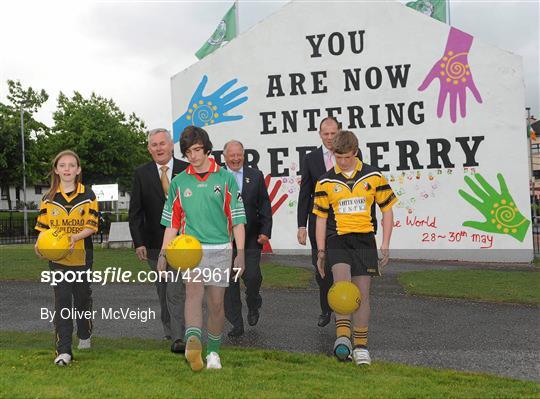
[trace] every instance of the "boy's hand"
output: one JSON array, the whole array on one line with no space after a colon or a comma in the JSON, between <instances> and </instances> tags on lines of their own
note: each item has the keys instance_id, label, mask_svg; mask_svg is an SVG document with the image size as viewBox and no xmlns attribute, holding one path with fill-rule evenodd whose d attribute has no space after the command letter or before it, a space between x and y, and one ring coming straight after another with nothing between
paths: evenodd
<instances>
[{"instance_id":1,"label":"boy's hand","mask_svg":"<svg viewBox=\"0 0 540 399\"><path fill-rule=\"evenodd\" d=\"M384 242L380 249L381 250L382 258L379 259L379 268L381 269L385 267L389 260L389 248L387 244L385 246Z\"/></svg>"},{"instance_id":2,"label":"boy's hand","mask_svg":"<svg viewBox=\"0 0 540 399\"><path fill-rule=\"evenodd\" d=\"M164 253L163 253L159 255L158 260L156 266L156 271L160 274L166 271L167 267L167 261Z\"/></svg>"},{"instance_id":3,"label":"boy's hand","mask_svg":"<svg viewBox=\"0 0 540 399\"><path fill-rule=\"evenodd\" d=\"M245 257L244 250L237 250L237 255L233 263L233 270L235 273L234 278L236 282L240 277L241 277L244 272L245 268Z\"/></svg>"}]
</instances>

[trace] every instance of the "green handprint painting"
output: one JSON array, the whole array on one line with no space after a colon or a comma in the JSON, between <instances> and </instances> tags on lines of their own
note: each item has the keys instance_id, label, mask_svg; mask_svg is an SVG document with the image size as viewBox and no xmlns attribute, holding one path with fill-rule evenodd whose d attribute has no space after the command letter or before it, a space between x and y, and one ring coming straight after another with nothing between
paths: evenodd
<instances>
[{"instance_id":1,"label":"green handprint painting","mask_svg":"<svg viewBox=\"0 0 540 399\"><path fill-rule=\"evenodd\" d=\"M483 222L477 221L464 221L463 226L472 228L491 233L508 234L522 243L530 225L530 221L521 214L508 190L504 177L499 173L497 177L500 187L500 193L495 190L484 178L482 175L477 173L474 176L477 182L467 176L464 177L465 182L478 198L476 198L463 190L458 191L462 198L477 209L487 219Z\"/></svg>"}]
</instances>

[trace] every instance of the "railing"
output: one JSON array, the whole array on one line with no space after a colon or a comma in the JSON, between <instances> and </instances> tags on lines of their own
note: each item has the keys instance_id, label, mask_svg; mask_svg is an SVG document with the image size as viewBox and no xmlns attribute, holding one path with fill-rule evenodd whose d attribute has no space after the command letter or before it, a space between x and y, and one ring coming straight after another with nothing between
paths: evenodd
<instances>
[{"instance_id":1,"label":"railing","mask_svg":"<svg viewBox=\"0 0 540 399\"><path fill-rule=\"evenodd\" d=\"M533 236L533 242L534 254L536 255L540 255L540 218L538 217L533 217L533 224L532 228Z\"/></svg>"},{"instance_id":2,"label":"railing","mask_svg":"<svg viewBox=\"0 0 540 399\"><path fill-rule=\"evenodd\" d=\"M39 233L35 229L37 215L34 211L28 214L28 234L26 237L24 230L24 221L22 212L15 211L0 212L0 245L15 244L23 244L34 243ZM92 236L94 243L102 243L107 241L110 228L111 221L128 221L128 216L124 213L119 215L107 212L100 212L100 220L98 232Z\"/></svg>"}]
</instances>

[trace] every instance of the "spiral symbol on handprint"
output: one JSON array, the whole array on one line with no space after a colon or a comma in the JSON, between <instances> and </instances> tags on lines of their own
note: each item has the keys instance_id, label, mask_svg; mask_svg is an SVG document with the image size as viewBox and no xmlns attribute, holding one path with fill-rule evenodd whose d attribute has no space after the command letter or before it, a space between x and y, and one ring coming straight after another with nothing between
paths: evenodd
<instances>
[{"instance_id":1,"label":"spiral symbol on handprint","mask_svg":"<svg viewBox=\"0 0 540 399\"><path fill-rule=\"evenodd\" d=\"M446 80L448 83L453 82L454 85L457 85L460 81L464 84L467 80L466 76L470 76L469 65L464 63L458 58L462 58L468 55L466 52L454 54L452 51L449 51L446 56L442 58L440 66L441 69L440 74L442 76L446 76Z\"/></svg>"},{"instance_id":2,"label":"spiral symbol on handprint","mask_svg":"<svg viewBox=\"0 0 540 399\"><path fill-rule=\"evenodd\" d=\"M206 126L214 124L215 120L219 115L216 111L218 108L209 101L205 103L205 102L201 100L197 103L194 103L188 110L188 114L186 117L188 121L193 121L194 126Z\"/></svg>"},{"instance_id":3,"label":"spiral symbol on handprint","mask_svg":"<svg viewBox=\"0 0 540 399\"><path fill-rule=\"evenodd\" d=\"M522 218L520 222L516 220L518 215L520 214L518 209L512 201L508 205L504 199L499 203L497 202L493 204L493 208L490 213L494 216L491 220L492 224L496 225L496 228L503 231L505 233L511 232L516 233L519 226L526 222L526 219Z\"/></svg>"}]
</instances>

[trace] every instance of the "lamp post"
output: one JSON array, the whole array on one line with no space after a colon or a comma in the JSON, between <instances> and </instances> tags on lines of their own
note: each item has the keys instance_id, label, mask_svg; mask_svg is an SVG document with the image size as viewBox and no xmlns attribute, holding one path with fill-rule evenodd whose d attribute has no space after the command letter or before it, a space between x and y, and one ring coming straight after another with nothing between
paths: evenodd
<instances>
[{"instance_id":1,"label":"lamp post","mask_svg":"<svg viewBox=\"0 0 540 399\"><path fill-rule=\"evenodd\" d=\"M24 233L26 240L28 237L28 220L27 209L26 186L26 171L25 152L25 148L24 125L24 110L22 102L20 107L21 129L21 137L22 159L22 163L23 185L23 207L24 229Z\"/></svg>"}]
</instances>

